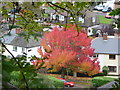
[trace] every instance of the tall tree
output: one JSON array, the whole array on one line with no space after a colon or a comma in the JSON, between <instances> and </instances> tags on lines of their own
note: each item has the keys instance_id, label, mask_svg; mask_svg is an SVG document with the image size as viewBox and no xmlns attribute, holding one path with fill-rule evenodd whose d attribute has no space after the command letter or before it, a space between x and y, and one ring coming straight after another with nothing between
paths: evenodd
<instances>
[{"instance_id":1,"label":"tall tree","mask_svg":"<svg viewBox=\"0 0 120 90\"><path fill-rule=\"evenodd\" d=\"M97 59L92 60L91 57L92 57L94 53L94 49L92 48L90 48L91 43L91 39L83 32L81 32L78 36L77 33L76 26L74 25L75 26L71 26L65 30L64 29L60 30L58 28L54 28L53 31L49 32L44 34L44 36L42 40L41 46L43 46L43 49L38 49L38 51L42 57L42 58L46 59L45 62L45 66L48 68L53 68L54 71L57 71L62 70L62 77L64 77L64 73L65 69L69 68L75 71L84 73L90 75L90 76L98 73L100 68L99 65L99 61L98 63ZM44 49L46 51L41 51Z\"/></svg>"}]
</instances>

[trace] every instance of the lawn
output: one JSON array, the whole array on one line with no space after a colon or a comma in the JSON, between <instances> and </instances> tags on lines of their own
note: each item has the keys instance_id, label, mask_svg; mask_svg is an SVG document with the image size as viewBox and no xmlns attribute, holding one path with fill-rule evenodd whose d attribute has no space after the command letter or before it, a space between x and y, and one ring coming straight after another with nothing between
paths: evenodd
<instances>
[{"instance_id":1,"label":"lawn","mask_svg":"<svg viewBox=\"0 0 120 90\"><path fill-rule=\"evenodd\" d=\"M112 19L108 19L101 15L99 15L99 17L100 23L105 24L112 24L110 23L114 20Z\"/></svg>"}]
</instances>

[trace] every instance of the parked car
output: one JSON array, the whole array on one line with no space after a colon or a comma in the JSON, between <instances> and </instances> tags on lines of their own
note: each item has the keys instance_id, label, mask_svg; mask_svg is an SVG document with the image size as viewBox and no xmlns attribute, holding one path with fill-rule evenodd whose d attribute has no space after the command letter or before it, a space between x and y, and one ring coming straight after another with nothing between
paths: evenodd
<instances>
[{"instance_id":1,"label":"parked car","mask_svg":"<svg viewBox=\"0 0 120 90\"><path fill-rule=\"evenodd\" d=\"M120 19L120 16L118 15L116 15L112 18L116 19Z\"/></svg>"},{"instance_id":2,"label":"parked car","mask_svg":"<svg viewBox=\"0 0 120 90\"><path fill-rule=\"evenodd\" d=\"M104 5L100 4L96 6L95 5L94 10L102 11L104 7Z\"/></svg>"},{"instance_id":3,"label":"parked car","mask_svg":"<svg viewBox=\"0 0 120 90\"><path fill-rule=\"evenodd\" d=\"M57 78L60 80L64 82L64 86L69 87L74 87L74 82L69 81L71 82L69 82L65 79L61 78Z\"/></svg>"},{"instance_id":4,"label":"parked car","mask_svg":"<svg viewBox=\"0 0 120 90\"><path fill-rule=\"evenodd\" d=\"M109 18L110 19L114 17L108 14L110 13L106 13L105 18Z\"/></svg>"},{"instance_id":5,"label":"parked car","mask_svg":"<svg viewBox=\"0 0 120 90\"><path fill-rule=\"evenodd\" d=\"M107 6L103 8L102 12L107 13L105 12L110 12L112 9L113 8Z\"/></svg>"}]
</instances>

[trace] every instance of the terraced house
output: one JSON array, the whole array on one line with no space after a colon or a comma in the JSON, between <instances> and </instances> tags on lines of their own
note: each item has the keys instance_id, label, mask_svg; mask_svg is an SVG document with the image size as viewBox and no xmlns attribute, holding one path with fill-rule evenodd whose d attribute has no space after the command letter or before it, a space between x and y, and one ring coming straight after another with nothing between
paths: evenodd
<instances>
[{"instance_id":1,"label":"terraced house","mask_svg":"<svg viewBox=\"0 0 120 90\"><path fill-rule=\"evenodd\" d=\"M100 62L101 70L102 72L102 68L105 66L108 66L109 70L108 69L109 73L107 74L112 75L120 75L120 47L119 49L120 41L120 35L116 34L114 35L116 36L111 36L103 35L103 37L98 37L93 40L92 44L92 48L96 49L95 50L95 55L93 56L98 58Z\"/></svg>"}]
</instances>

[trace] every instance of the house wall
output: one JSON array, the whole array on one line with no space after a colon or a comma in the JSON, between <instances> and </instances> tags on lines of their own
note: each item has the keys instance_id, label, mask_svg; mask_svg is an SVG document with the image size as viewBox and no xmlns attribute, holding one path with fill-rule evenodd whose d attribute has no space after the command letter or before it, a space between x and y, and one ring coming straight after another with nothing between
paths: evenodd
<instances>
[{"instance_id":1,"label":"house wall","mask_svg":"<svg viewBox=\"0 0 120 90\"><path fill-rule=\"evenodd\" d=\"M118 73L120 76L120 55L117 55L118 65Z\"/></svg>"},{"instance_id":2,"label":"house wall","mask_svg":"<svg viewBox=\"0 0 120 90\"><path fill-rule=\"evenodd\" d=\"M27 61L30 61L29 57L36 55L34 56L39 57L40 57L39 53L37 51L39 47L38 45L37 47L27 48L27 59L28 57ZM32 51L29 51L30 50Z\"/></svg>"},{"instance_id":3,"label":"house wall","mask_svg":"<svg viewBox=\"0 0 120 90\"><path fill-rule=\"evenodd\" d=\"M105 66L116 66L117 67L117 71L115 72L111 72L107 73L110 74L113 75L111 74L115 75L119 75L120 73L120 63L119 58L120 60L120 55L116 55L116 59L115 60L109 59L109 54L99 54L98 60L100 61L100 69L102 72L102 68Z\"/></svg>"},{"instance_id":4,"label":"house wall","mask_svg":"<svg viewBox=\"0 0 120 90\"><path fill-rule=\"evenodd\" d=\"M22 47L17 47L17 51L13 51L13 46L11 45L6 45L6 46L12 54L16 57L18 55L22 55L23 54L22 49ZM8 51L4 50L6 51L2 54L4 55L9 56L11 57L11 56ZM26 47L25 50L26 52Z\"/></svg>"},{"instance_id":5,"label":"house wall","mask_svg":"<svg viewBox=\"0 0 120 90\"><path fill-rule=\"evenodd\" d=\"M34 56L34 55L38 57L40 57L39 52L38 54L37 50L39 47L38 45L37 47L27 48L23 48L25 49L24 52L24 53L28 54L27 55L27 61L31 61L30 60L28 57ZM6 46L12 54L16 57L18 55L23 55L22 48L23 47L17 47L17 51L13 51L13 46L11 45L6 45ZM3 55L8 56L12 57L11 56L5 49L5 53L4 51ZM32 51L29 51L30 50Z\"/></svg>"}]
</instances>

